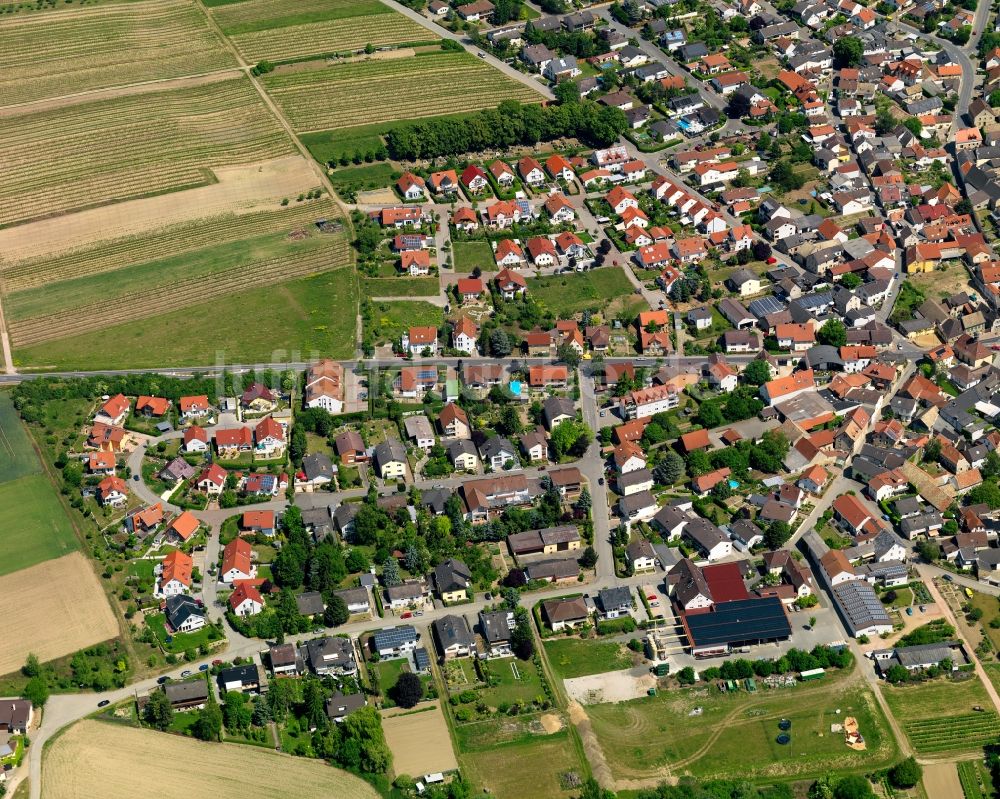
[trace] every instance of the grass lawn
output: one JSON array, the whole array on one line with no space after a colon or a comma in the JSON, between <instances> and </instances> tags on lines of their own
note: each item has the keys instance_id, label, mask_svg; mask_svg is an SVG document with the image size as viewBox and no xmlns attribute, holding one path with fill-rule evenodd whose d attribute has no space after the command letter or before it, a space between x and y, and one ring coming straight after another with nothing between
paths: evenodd
<instances>
[{"instance_id":1,"label":"grass lawn","mask_svg":"<svg viewBox=\"0 0 1000 799\"><path fill-rule=\"evenodd\" d=\"M546 641L544 644L551 668L558 678L570 678L624 669L631 666L632 660L628 651L623 645L616 642L583 640L578 638L565 638Z\"/></svg>"},{"instance_id":2,"label":"grass lawn","mask_svg":"<svg viewBox=\"0 0 1000 799\"><path fill-rule=\"evenodd\" d=\"M967 600L972 607L980 609L983 614L980 624L982 630L992 643L995 650L1000 650L1000 629L990 628L990 622L1000 616L1000 605L996 597L979 592L974 591L972 598Z\"/></svg>"},{"instance_id":3,"label":"grass lawn","mask_svg":"<svg viewBox=\"0 0 1000 799\"><path fill-rule=\"evenodd\" d=\"M51 484L44 475L36 474L0 484L0 553L0 575L8 574L78 550L78 543L69 520Z\"/></svg>"},{"instance_id":4,"label":"grass lawn","mask_svg":"<svg viewBox=\"0 0 1000 799\"><path fill-rule=\"evenodd\" d=\"M918 755L949 751L973 751L994 740L1000 732L1000 719L994 711L976 712L972 707L992 708L991 703L980 680L974 677L958 682L943 677L926 683L898 687L886 686L884 695L893 714L900 723Z\"/></svg>"},{"instance_id":5,"label":"grass lawn","mask_svg":"<svg viewBox=\"0 0 1000 799\"><path fill-rule=\"evenodd\" d=\"M561 788L559 775L572 771L583 777L584 773L580 755L566 730L551 735L534 737L524 742L494 746L488 749L459 755L460 769L479 795L483 795L485 790L499 799L522 799L529 796L533 799L566 799L575 793Z\"/></svg>"},{"instance_id":6,"label":"grass lawn","mask_svg":"<svg viewBox=\"0 0 1000 799\"><path fill-rule=\"evenodd\" d=\"M362 278L362 292L369 297L416 297L437 296L440 292L440 285L437 276L425 277L398 277Z\"/></svg>"},{"instance_id":7,"label":"grass lawn","mask_svg":"<svg viewBox=\"0 0 1000 799\"><path fill-rule=\"evenodd\" d=\"M455 271L461 273L471 273L476 266L484 271L496 269L495 259L489 243L485 241L452 241L452 264Z\"/></svg>"},{"instance_id":8,"label":"grass lawn","mask_svg":"<svg viewBox=\"0 0 1000 799\"><path fill-rule=\"evenodd\" d=\"M564 317L590 309L603 310L613 299L634 293L632 285L620 267L603 267L598 269L578 274L541 277L528 279L528 291L542 304L558 316Z\"/></svg>"},{"instance_id":9,"label":"grass lawn","mask_svg":"<svg viewBox=\"0 0 1000 799\"><path fill-rule=\"evenodd\" d=\"M0 483L42 472L42 467L33 447L29 436L12 402L9 392L0 392Z\"/></svg>"},{"instance_id":10,"label":"grass lawn","mask_svg":"<svg viewBox=\"0 0 1000 799\"><path fill-rule=\"evenodd\" d=\"M183 735L193 728L200 715L200 711L195 710L184 712L174 712L168 730L174 733L178 733Z\"/></svg>"},{"instance_id":11,"label":"grass lawn","mask_svg":"<svg viewBox=\"0 0 1000 799\"><path fill-rule=\"evenodd\" d=\"M509 704L530 702L544 693L538 672L533 662L520 660L516 658L505 658L487 662L490 674L500 682L496 685L485 688L479 692L483 700L492 707L497 707L504 702Z\"/></svg>"},{"instance_id":12,"label":"grass lawn","mask_svg":"<svg viewBox=\"0 0 1000 799\"><path fill-rule=\"evenodd\" d=\"M585 708L614 775L621 778L639 778L657 773L690 773L699 779L720 778L748 779L819 775L830 771L869 770L890 764L899 752L872 693L856 678L831 677L816 685L723 694L709 688L671 690L627 702L589 706ZM830 724L839 723L848 715L856 718L869 748L864 753L848 749L841 734L831 733ZM784 746L776 743L779 719L791 720L791 745ZM697 708L701 708L701 715L690 715Z\"/></svg>"},{"instance_id":13,"label":"grass lawn","mask_svg":"<svg viewBox=\"0 0 1000 799\"><path fill-rule=\"evenodd\" d=\"M969 274L962 261L944 261L936 269L930 272L909 275L907 279L922 290L928 297L943 298L962 291L973 291L969 279Z\"/></svg>"},{"instance_id":14,"label":"grass lawn","mask_svg":"<svg viewBox=\"0 0 1000 799\"><path fill-rule=\"evenodd\" d=\"M390 164L384 162L338 169L330 174L330 180L338 194L371 190L388 187L393 183L393 174L395 170Z\"/></svg>"},{"instance_id":15,"label":"grass lawn","mask_svg":"<svg viewBox=\"0 0 1000 799\"><path fill-rule=\"evenodd\" d=\"M358 283L353 269L344 268L310 277L229 295L225 298L185 308L184 313L171 313L108 327L99 332L66 338L16 350L15 361L20 366L30 363L33 368L85 369L144 368L216 363L220 354L229 363L276 362L298 354L293 360L309 359L317 355L342 359L354 356Z\"/></svg>"},{"instance_id":16,"label":"grass lawn","mask_svg":"<svg viewBox=\"0 0 1000 799\"><path fill-rule=\"evenodd\" d=\"M913 593L911 589L907 587L899 587L892 590L895 595L895 598L889 605L894 608L904 608L913 604Z\"/></svg>"},{"instance_id":17,"label":"grass lawn","mask_svg":"<svg viewBox=\"0 0 1000 799\"><path fill-rule=\"evenodd\" d=\"M421 301L382 302L373 304L372 335L377 342L385 342L398 341L403 330L413 326L429 325L438 327L442 324L444 317L442 308Z\"/></svg>"},{"instance_id":18,"label":"grass lawn","mask_svg":"<svg viewBox=\"0 0 1000 799\"><path fill-rule=\"evenodd\" d=\"M195 632L174 634L169 642L167 640L168 634L165 628L165 614L151 614L146 617L146 624L152 629L162 645L164 650L169 653L180 653L220 639L222 635L215 627L208 625Z\"/></svg>"}]
</instances>

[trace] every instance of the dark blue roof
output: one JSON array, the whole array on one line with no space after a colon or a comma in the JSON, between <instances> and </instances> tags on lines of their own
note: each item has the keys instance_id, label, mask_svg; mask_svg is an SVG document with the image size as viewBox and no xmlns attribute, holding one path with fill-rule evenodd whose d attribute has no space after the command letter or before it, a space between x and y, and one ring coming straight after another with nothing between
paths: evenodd
<instances>
[{"instance_id":1,"label":"dark blue roof","mask_svg":"<svg viewBox=\"0 0 1000 799\"><path fill-rule=\"evenodd\" d=\"M773 597L753 599L743 599L717 604L712 612L685 615L685 622L690 633L692 646L697 647L726 644L731 645L747 644L776 639L788 638L791 634L790 624L780 599Z\"/></svg>"}]
</instances>

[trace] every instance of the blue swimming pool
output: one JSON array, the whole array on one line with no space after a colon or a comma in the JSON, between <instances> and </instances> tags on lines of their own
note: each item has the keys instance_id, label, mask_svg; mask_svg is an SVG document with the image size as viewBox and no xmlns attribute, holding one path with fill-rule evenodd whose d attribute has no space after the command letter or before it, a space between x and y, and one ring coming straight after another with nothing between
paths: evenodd
<instances>
[{"instance_id":1,"label":"blue swimming pool","mask_svg":"<svg viewBox=\"0 0 1000 799\"><path fill-rule=\"evenodd\" d=\"M511 393L520 397L522 385L520 381L511 381L509 385L509 389Z\"/></svg>"},{"instance_id":2,"label":"blue swimming pool","mask_svg":"<svg viewBox=\"0 0 1000 799\"><path fill-rule=\"evenodd\" d=\"M690 123L683 119L679 119L676 123L678 127L685 131L690 128Z\"/></svg>"},{"instance_id":3,"label":"blue swimming pool","mask_svg":"<svg viewBox=\"0 0 1000 799\"><path fill-rule=\"evenodd\" d=\"M729 480L728 483L729 483L729 487L734 490L738 488L739 488L740 484L738 481L734 480Z\"/></svg>"}]
</instances>

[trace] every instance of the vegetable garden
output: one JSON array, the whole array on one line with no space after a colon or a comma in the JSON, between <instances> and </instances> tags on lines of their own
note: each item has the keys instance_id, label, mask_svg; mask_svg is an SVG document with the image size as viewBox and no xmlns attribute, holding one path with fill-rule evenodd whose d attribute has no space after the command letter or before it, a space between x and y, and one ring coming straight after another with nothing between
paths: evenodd
<instances>
[{"instance_id":1,"label":"vegetable garden","mask_svg":"<svg viewBox=\"0 0 1000 799\"><path fill-rule=\"evenodd\" d=\"M542 97L530 88L512 80L469 54L441 51L403 59L361 61L332 66L322 69L281 74L272 73L263 77L263 83L297 131L318 131L405 119L420 118L493 107L503 100L512 99L528 102L539 102Z\"/></svg>"}]
</instances>

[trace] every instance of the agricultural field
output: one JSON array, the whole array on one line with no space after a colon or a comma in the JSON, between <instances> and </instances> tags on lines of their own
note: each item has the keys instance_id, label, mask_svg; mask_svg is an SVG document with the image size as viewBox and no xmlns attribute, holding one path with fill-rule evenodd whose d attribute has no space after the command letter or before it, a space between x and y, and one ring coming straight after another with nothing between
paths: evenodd
<instances>
[{"instance_id":1,"label":"agricultural field","mask_svg":"<svg viewBox=\"0 0 1000 799\"><path fill-rule=\"evenodd\" d=\"M152 784L164 799L214 799L219 796L237 795L252 799L269 799L275 795L275 785L281 785L281 795L312 799L324 799L330 796L348 796L359 799L376 799L379 794L360 778L317 761L280 754L260 747L231 744L206 744L189 738L92 720L87 720L74 725L55 740L45 754L42 769L42 799L81 799L98 795L108 799L128 799L145 793ZM177 763L184 763L184 779L177 779Z\"/></svg>"},{"instance_id":2,"label":"agricultural field","mask_svg":"<svg viewBox=\"0 0 1000 799\"><path fill-rule=\"evenodd\" d=\"M372 124L490 108L507 98L534 103L542 97L530 88L509 78L469 53L435 51L407 58L359 61L309 70L277 71L264 76L262 82L297 132L316 132L356 126L359 120Z\"/></svg>"},{"instance_id":3,"label":"agricultural field","mask_svg":"<svg viewBox=\"0 0 1000 799\"><path fill-rule=\"evenodd\" d=\"M353 358L359 285L353 269L343 268L304 278L231 293L222 301L210 301L188 306L183 314L165 312L136 322L116 324L96 333L70 337L21 349L14 360L19 364L29 363L36 368L83 369L119 368L123 365L144 368L215 363L218 356L230 363L252 363L312 360L322 357Z\"/></svg>"},{"instance_id":4,"label":"agricultural field","mask_svg":"<svg viewBox=\"0 0 1000 799\"><path fill-rule=\"evenodd\" d=\"M348 265L348 246L345 235L321 233L313 224L317 219L337 217L337 208L330 200L311 201L266 213L218 217L168 228L148 236L138 236L52 258L19 263L4 271L8 294L4 301L10 336L15 351L63 338L99 331L119 320L122 307L128 308L133 322L224 297L244 288L248 279L260 287Z\"/></svg>"},{"instance_id":5,"label":"agricultural field","mask_svg":"<svg viewBox=\"0 0 1000 799\"><path fill-rule=\"evenodd\" d=\"M981 759L972 760L959 762L952 767L957 767L957 776L965 799L985 799L993 795L993 785L990 771L984 765ZM930 797L939 795L930 792L931 788L928 782L927 772L925 768L924 783Z\"/></svg>"},{"instance_id":6,"label":"agricultural field","mask_svg":"<svg viewBox=\"0 0 1000 799\"><path fill-rule=\"evenodd\" d=\"M992 704L980 680L974 676L961 682L941 678L928 683L898 687L886 686L884 695L893 714L908 737L918 755L944 752L977 750L987 743L994 742L1000 732L1000 718L992 708ZM976 706L984 708L981 712L973 710Z\"/></svg>"},{"instance_id":7,"label":"agricultural field","mask_svg":"<svg viewBox=\"0 0 1000 799\"><path fill-rule=\"evenodd\" d=\"M435 703L422 705L412 710L393 709L382 712L382 725L386 740L393 754L393 769L398 774L419 775L453 770L458 767L447 724L439 704Z\"/></svg>"},{"instance_id":8,"label":"agricultural field","mask_svg":"<svg viewBox=\"0 0 1000 799\"><path fill-rule=\"evenodd\" d=\"M44 663L96 643L111 639L118 635L119 628L97 576L89 562L78 551L70 554L0 577L0 595L17 598L17 613L0 614L0 639L6 643L0 651L0 674L6 674L21 667L29 653L34 653Z\"/></svg>"},{"instance_id":9,"label":"agricultural field","mask_svg":"<svg viewBox=\"0 0 1000 799\"><path fill-rule=\"evenodd\" d=\"M369 44L377 48L431 42L440 38L421 25L394 11L377 0L306 0L291 7L280 0L249 0L221 3L209 1L207 5L213 18L248 62L292 60L361 51Z\"/></svg>"},{"instance_id":10,"label":"agricultural field","mask_svg":"<svg viewBox=\"0 0 1000 799\"><path fill-rule=\"evenodd\" d=\"M123 201L208 185L216 181L215 168L256 163L294 153L293 144L275 118L269 114L247 77L224 79L215 78L181 88L158 90L105 99L79 98L72 104L36 111L25 110L7 115L4 120L5 157L0 163L0 227Z\"/></svg>"},{"instance_id":11,"label":"agricultural field","mask_svg":"<svg viewBox=\"0 0 1000 799\"><path fill-rule=\"evenodd\" d=\"M612 641L589 641L576 638L563 638L545 641L544 645L550 666L555 675L565 679L629 668L632 664L631 654L622 644Z\"/></svg>"},{"instance_id":12,"label":"agricultural field","mask_svg":"<svg viewBox=\"0 0 1000 799\"><path fill-rule=\"evenodd\" d=\"M610 266L578 274L548 276L528 279L528 293L558 317L563 318L589 308L603 310L615 299L632 295L634 289L621 267Z\"/></svg>"},{"instance_id":13,"label":"agricultural field","mask_svg":"<svg viewBox=\"0 0 1000 799\"><path fill-rule=\"evenodd\" d=\"M616 779L649 779L687 772L700 779L717 778L763 779L817 774L845 770L873 770L891 763L898 751L886 721L870 691L855 676L840 675L827 677L823 683L721 695L714 686L662 691L659 695L618 703L586 706L586 711L607 764ZM867 745L867 751L853 751L846 746L843 735L831 731L831 725L842 722L847 715L856 718ZM776 743L781 718L791 721L791 744L784 746Z\"/></svg>"},{"instance_id":14,"label":"agricultural field","mask_svg":"<svg viewBox=\"0 0 1000 799\"><path fill-rule=\"evenodd\" d=\"M142 0L127 2L97 0L84 6L59 4L53 8L6 16L0 19L0 97L7 106L114 86L200 74L237 67L236 59L211 28L197 5L189 0Z\"/></svg>"},{"instance_id":15,"label":"agricultural field","mask_svg":"<svg viewBox=\"0 0 1000 799\"><path fill-rule=\"evenodd\" d=\"M26 430L20 420L8 394L0 391L0 549L3 553L0 563L0 576L14 572L77 551L78 543L69 520L52 485L42 471L42 467Z\"/></svg>"},{"instance_id":16,"label":"agricultural field","mask_svg":"<svg viewBox=\"0 0 1000 799\"><path fill-rule=\"evenodd\" d=\"M581 759L567 731L563 730L546 736L541 735L514 743L494 745L480 751L461 754L459 758L465 778L476 788L481 787L500 799L519 799L529 796L533 799L565 799L578 794L578 790L564 788L559 777L573 773L583 778Z\"/></svg>"}]
</instances>

